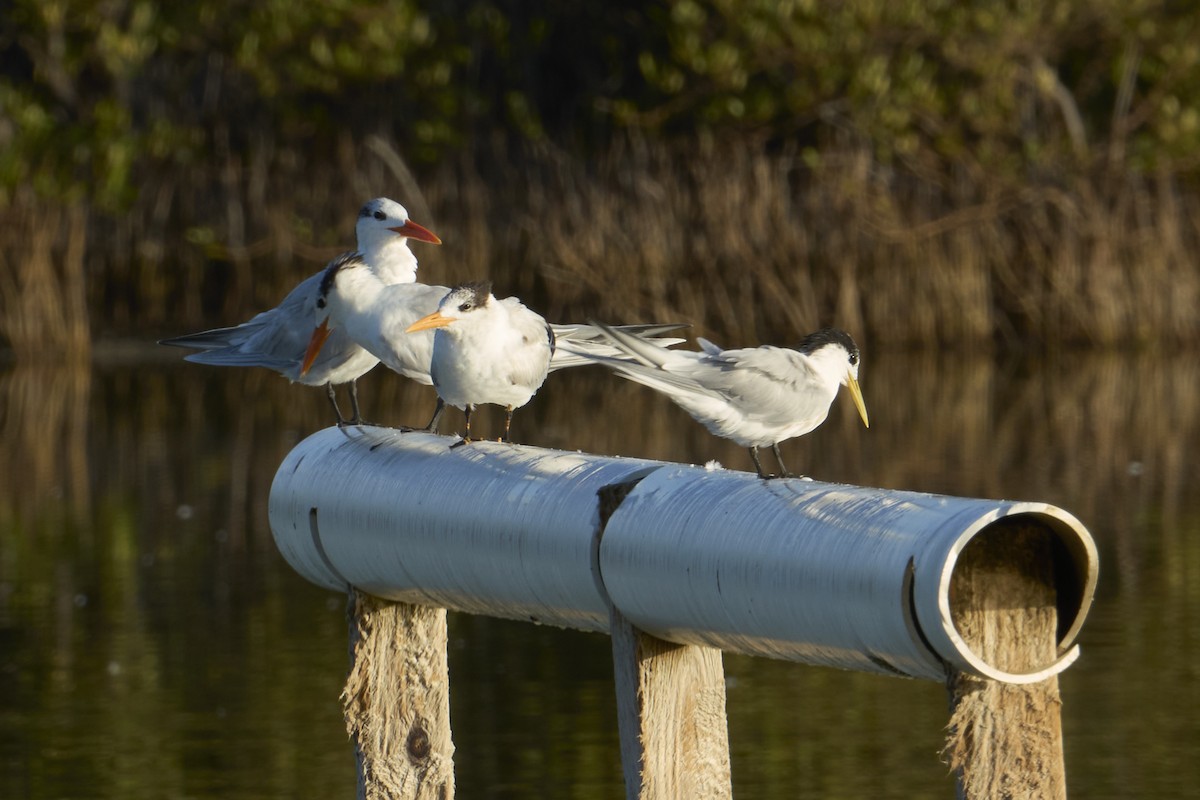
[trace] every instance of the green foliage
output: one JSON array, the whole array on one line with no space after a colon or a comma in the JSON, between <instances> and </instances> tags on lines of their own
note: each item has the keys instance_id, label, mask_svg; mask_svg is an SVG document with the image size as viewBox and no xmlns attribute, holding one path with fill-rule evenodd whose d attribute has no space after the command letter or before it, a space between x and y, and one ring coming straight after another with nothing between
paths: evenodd
<instances>
[{"instance_id":1,"label":"green foliage","mask_svg":"<svg viewBox=\"0 0 1200 800\"><path fill-rule=\"evenodd\" d=\"M529 6L509 0L369 0L155 3L144 0L12 0L0 25L0 204L19 187L31 187L41 194L83 198L105 209L127 204L148 170L219 162L264 140L300 155L326 148L340 133L383 134L419 160L432 161L500 129L528 140L552 139L592 149L625 127L652 135L800 143L815 164L824 145L844 142L865 147L880 161L940 180L963 174L978 181L1025 182L1092 170L1192 171L1200 149L1200 21L1188 5L1149 0L987 0L970 4L871 0L829 5L803 0L670 0Z\"/></svg>"},{"instance_id":2,"label":"green foliage","mask_svg":"<svg viewBox=\"0 0 1200 800\"><path fill-rule=\"evenodd\" d=\"M7 195L17 186L33 186L42 194L84 195L102 207L117 208L127 201L141 169L206 161L243 149L254 131L268 131L291 146L315 145L345 124L352 130L395 124L427 112L431 124L414 124L407 129L418 143L443 144L454 137L457 128L443 123L460 116L460 96L445 89L465 58L463 48L439 46L429 19L413 2L240 3L215 1L164 5L147 2L117 4L88 0L16 0L0 25L0 54L11 67L0 78L0 185Z\"/></svg>"},{"instance_id":3,"label":"green foliage","mask_svg":"<svg viewBox=\"0 0 1200 800\"><path fill-rule=\"evenodd\" d=\"M1195 67L1200 48L1194 11L1178 4L1108 0L1073 2L896 3L874 0L835 5L769 0L671 0L667 51L641 54L640 67L658 96L639 108L626 105L621 110L627 123L686 128L698 125L723 133L734 127L776 138L798 137L818 145L845 136L867 145L883 162L905 162L924 174L966 170L974 175L1026 180L1032 175L1090 168L1128 146L1129 162L1110 165L1137 170L1193 170L1200 137L1200 76Z\"/></svg>"}]
</instances>

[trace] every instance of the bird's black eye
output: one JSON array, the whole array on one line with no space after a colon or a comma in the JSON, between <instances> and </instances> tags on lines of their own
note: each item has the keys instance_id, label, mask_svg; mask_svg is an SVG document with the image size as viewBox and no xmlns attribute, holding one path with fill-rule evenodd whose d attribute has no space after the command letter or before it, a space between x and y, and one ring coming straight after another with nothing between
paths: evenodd
<instances>
[{"instance_id":1,"label":"bird's black eye","mask_svg":"<svg viewBox=\"0 0 1200 800\"><path fill-rule=\"evenodd\" d=\"M849 359L850 365L857 365L859 361L859 353L851 353Z\"/></svg>"},{"instance_id":2,"label":"bird's black eye","mask_svg":"<svg viewBox=\"0 0 1200 800\"><path fill-rule=\"evenodd\" d=\"M472 308L472 304L469 302L464 302L457 307L460 312L467 312Z\"/></svg>"},{"instance_id":3,"label":"bird's black eye","mask_svg":"<svg viewBox=\"0 0 1200 800\"><path fill-rule=\"evenodd\" d=\"M323 309L326 305L326 300L323 298L319 298L316 304L318 308Z\"/></svg>"},{"instance_id":4,"label":"bird's black eye","mask_svg":"<svg viewBox=\"0 0 1200 800\"><path fill-rule=\"evenodd\" d=\"M373 215L375 219L379 220L383 220L386 218L386 214L380 210L376 210Z\"/></svg>"}]
</instances>

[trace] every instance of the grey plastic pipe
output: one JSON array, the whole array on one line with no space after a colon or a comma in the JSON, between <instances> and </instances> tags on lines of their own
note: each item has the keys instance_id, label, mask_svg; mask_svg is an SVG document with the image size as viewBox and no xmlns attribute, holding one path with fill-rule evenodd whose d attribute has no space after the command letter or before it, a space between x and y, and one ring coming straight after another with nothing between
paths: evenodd
<instances>
[{"instance_id":1,"label":"grey plastic pipe","mask_svg":"<svg viewBox=\"0 0 1200 800\"><path fill-rule=\"evenodd\" d=\"M491 443L449 449L449 438L379 428L346 428L320 431L297 445L277 471L270 498L270 523L281 553L300 574L316 584L341 591L351 585L381 597L466 612L595 631L608 631L610 604L645 632L669 641L830 666L942 680L947 667L1009 683L1031 683L1061 672L1079 655L1074 642L1092 601L1099 567L1095 546L1085 527L1068 512L1046 504L972 499L793 480L762 481L753 474ZM1003 520L1020 520L1044 528L1053 539L1060 633L1057 659L1024 674L1007 673L975 655L954 629L949 589L959 552L976 537L1004 535ZM605 486L635 483L602 527L597 492Z\"/></svg>"}]
</instances>

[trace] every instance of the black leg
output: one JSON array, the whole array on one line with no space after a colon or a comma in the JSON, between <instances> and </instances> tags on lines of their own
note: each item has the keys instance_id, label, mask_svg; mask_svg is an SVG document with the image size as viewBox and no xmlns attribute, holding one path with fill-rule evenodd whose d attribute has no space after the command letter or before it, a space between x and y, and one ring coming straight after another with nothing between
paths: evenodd
<instances>
[{"instance_id":1,"label":"black leg","mask_svg":"<svg viewBox=\"0 0 1200 800\"><path fill-rule=\"evenodd\" d=\"M774 477L773 475L764 473L758 454L758 446L751 446L749 449L750 454L760 478L767 479Z\"/></svg>"},{"instance_id":2,"label":"black leg","mask_svg":"<svg viewBox=\"0 0 1200 800\"><path fill-rule=\"evenodd\" d=\"M472 441L471 436L471 415L474 407L468 403L464 409L466 434L463 439L451 445L451 449L470 443Z\"/></svg>"},{"instance_id":3,"label":"black leg","mask_svg":"<svg viewBox=\"0 0 1200 800\"><path fill-rule=\"evenodd\" d=\"M337 426L341 427L348 423L343 416L338 405L334 388L331 383L327 383L326 386L328 400L334 409L337 420Z\"/></svg>"},{"instance_id":4,"label":"black leg","mask_svg":"<svg viewBox=\"0 0 1200 800\"><path fill-rule=\"evenodd\" d=\"M778 443L774 443L771 445L780 469L780 477L795 477L786 467L783 462L779 448Z\"/></svg>"},{"instance_id":5,"label":"black leg","mask_svg":"<svg viewBox=\"0 0 1200 800\"><path fill-rule=\"evenodd\" d=\"M501 441L507 443L511 443L511 437L510 435L512 419L514 411L513 406L508 406L506 410L506 418L505 422L504 435Z\"/></svg>"},{"instance_id":6,"label":"black leg","mask_svg":"<svg viewBox=\"0 0 1200 800\"><path fill-rule=\"evenodd\" d=\"M436 433L438 432L437 428L444 410L445 405L442 399L438 396L436 407L432 417L427 425L424 429L425 432Z\"/></svg>"}]
</instances>

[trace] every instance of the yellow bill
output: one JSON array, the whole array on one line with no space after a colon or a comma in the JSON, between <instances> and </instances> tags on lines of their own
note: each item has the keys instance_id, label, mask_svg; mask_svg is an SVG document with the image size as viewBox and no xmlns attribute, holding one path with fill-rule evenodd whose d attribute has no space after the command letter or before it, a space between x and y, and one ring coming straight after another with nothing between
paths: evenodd
<instances>
[{"instance_id":1,"label":"yellow bill","mask_svg":"<svg viewBox=\"0 0 1200 800\"><path fill-rule=\"evenodd\" d=\"M847 384L852 398L865 427L869 428L869 423L868 416L860 388L857 379L852 375L848 375L848 380Z\"/></svg>"},{"instance_id":2,"label":"yellow bill","mask_svg":"<svg viewBox=\"0 0 1200 800\"><path fill-rule=\"evenodd\" d=\"M441 314L440 311L436 311L418 320L405 329L405 333L411 333L445 326L450 324L456 320L452 317L448 317Z\"/></svg>"}]
</instances>

